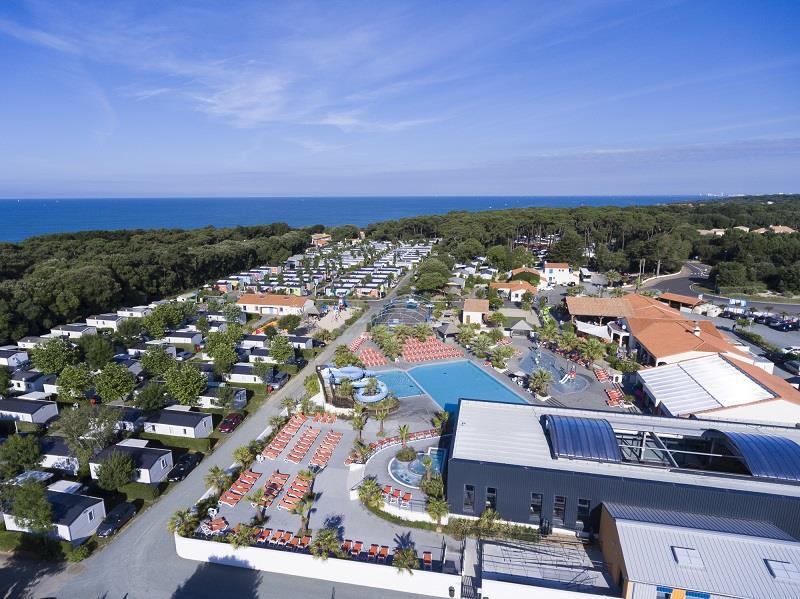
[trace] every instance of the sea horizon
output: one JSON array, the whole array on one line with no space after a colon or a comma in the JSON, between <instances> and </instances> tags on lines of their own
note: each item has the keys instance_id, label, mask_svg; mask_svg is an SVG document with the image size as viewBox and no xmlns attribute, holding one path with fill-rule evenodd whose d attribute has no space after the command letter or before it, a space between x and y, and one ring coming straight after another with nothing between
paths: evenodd
<instances>
[{"instance_id":1,"label":"sea horizon","mask_svg":"<svg viewBox=\"0 0 800 599\"><path fill-rule=\"evenodd\" d=\"M362 227L372 223L409 217L442 214L460 210L469 212L529 207L551 208L650 205L701 200L714 201L720 196L696 195L569 195L525 196L450 195L380 196L300 196L172 197L16 198L0 199L0 242L19 242L31 237L50 234L98 230L149 229L191 229L212 226L219 228L284 222L296 228L319 224L334 226L351 224Z\"/></svg>"}]
</instances>

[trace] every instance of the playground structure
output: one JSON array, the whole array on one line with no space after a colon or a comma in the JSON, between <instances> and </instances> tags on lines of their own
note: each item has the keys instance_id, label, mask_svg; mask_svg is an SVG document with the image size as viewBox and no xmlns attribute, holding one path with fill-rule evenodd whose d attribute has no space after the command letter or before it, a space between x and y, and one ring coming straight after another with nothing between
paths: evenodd
<instances>
[{"instance_id":1,"label":"playground structure","mask_svg":"<svg viewBox=\"0 0 800 599\"><path fill-rule=\"evenodd\" d=\"M362 403L369 404L378 402L386 398L389 394L389 390L386 384L381 381L376 379L377 391L371 394L366 391L375 376L375 372L355 366L348 366L341 368L337 368L331 365L329 365L320 371L323 378L330 385L339 385L346 380L350 381L351 385L355 390L355 399Z\"/></svg>"},{"instance_id":2,"label":"playground structure","mask_svg":"<svg viewBox=\"0 0 800 599\"><path fill-rule=\"evenodd\" d=\"M434 305L420 296L413 294L406 295L394 298L387 303L371 320L371 326L384 325L391 327L403 324L412 326L416 324L431 322Z\"/></svg>"}]
</instances>

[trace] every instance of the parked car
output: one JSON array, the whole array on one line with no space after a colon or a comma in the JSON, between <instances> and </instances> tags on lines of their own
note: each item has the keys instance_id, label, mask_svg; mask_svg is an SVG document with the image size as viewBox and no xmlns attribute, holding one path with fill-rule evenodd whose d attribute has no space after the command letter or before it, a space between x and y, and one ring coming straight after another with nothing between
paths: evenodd
<instances>
[{"instance_id":1,"label":"parked car","mask_svg":"<svg viewBox=\"0 0 800 599\"><path fill-rule=\"evenodd\" d=\"M796 375L800 375L800 360L790 360L782 363L782 368L791 373Z\"/></svg>"},{"instance_id":2,"label":"parked car","mask_svg":"<svg viewBox=\"0 0 800 599\"><path fill-rule=\"evenodd\" d=\"M238 413L229 413L221 422L218 428L219 432L227 434L233 432L239 425L243 421L243 416Z\"/></svg>"},{"instance_id":3,"label":"parked car","mask_svg":"<svg viewBox=\"0 0 800 599\"><path fill-rule=\"evenodd\" d=\"M131 503L124 502L116 506L108 513L103 521L98 528L96 533L98 537L108 537L117 533L137 512L136 507Z\"/></svg>"},{"instance_id":4,"label":"parked car","mask_svg":"<svg viewBox=\"0 0 800 599\"><path fill-rule=\"evenodd\" d=\"M183 480L199 463L202 458L202 454L194 452L190 453L186 453L177 460L174 466L168 475L168 480L172 482Z\"/></svg>"}]
</instances>

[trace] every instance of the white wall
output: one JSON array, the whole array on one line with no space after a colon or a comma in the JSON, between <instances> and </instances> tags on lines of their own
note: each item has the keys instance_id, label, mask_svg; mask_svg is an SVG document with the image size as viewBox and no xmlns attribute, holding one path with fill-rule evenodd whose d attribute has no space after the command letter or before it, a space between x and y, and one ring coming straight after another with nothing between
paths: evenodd
<instances>
[{"instance_id":1,"label":"white wall","mask_svg":"<svg viewBox=\"0 0 800 599\"><path fill-rule=\"evenodd\" d=\"M330 559L323 561L306 554L256 547L235 549L229 544L175 536L176 552L181 558L291 575L347 584L356 584L377 589L383 589L443 598L450 597L450 586L454 589L454 597L460 598L461 576L418 570L412 573L400 573L395 567L350 560ZM376 591L375 596L381 595Z\"/></svg>"},{"instance_id":2,"label":"white wall","mask_svg":"<svg viewBox=\"0 0 800 599\"><path fill-rule=\"evenodd\" d=\"M50 468L63 470L75 475L79 468L79 464L77 458L67 456L43 455L40 463L43 468Z\"/></svg>"},{"instance_id":3,"label":"white wall","mask_svg":"<svg viewBox=\"0 0 800 599\"><path fill-rule=\"evenodd\" d=\"M591 593L569 591L538 586L529 586L501 581L482 579L481 595L482 599L586 599L590 597L608 597L608 595L603 595Z\"/></svg>"}]
</instances>

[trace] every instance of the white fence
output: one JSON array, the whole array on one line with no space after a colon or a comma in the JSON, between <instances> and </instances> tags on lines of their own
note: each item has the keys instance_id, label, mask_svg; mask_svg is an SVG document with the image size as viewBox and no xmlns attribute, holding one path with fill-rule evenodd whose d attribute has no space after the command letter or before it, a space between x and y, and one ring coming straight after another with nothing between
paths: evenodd
<instances>
[{"instance_id":1,"label":"white fence","mask_svg":"<svg viewBox=\"0 0 800 599\"><path fill-rule=\"evenodd\" d=\"M401 572L396 567L352 560L330 559L323 561L307 554L253 547L235 549L230 544L213 541L182 537L175 535L176 552L180 557L192 560L239 567L275 573L305 577L351 585L355 584L375 588L440 597L461 597L461 577L454 575L414 569L413 574Z\"/></svg>"}]
</instances>

